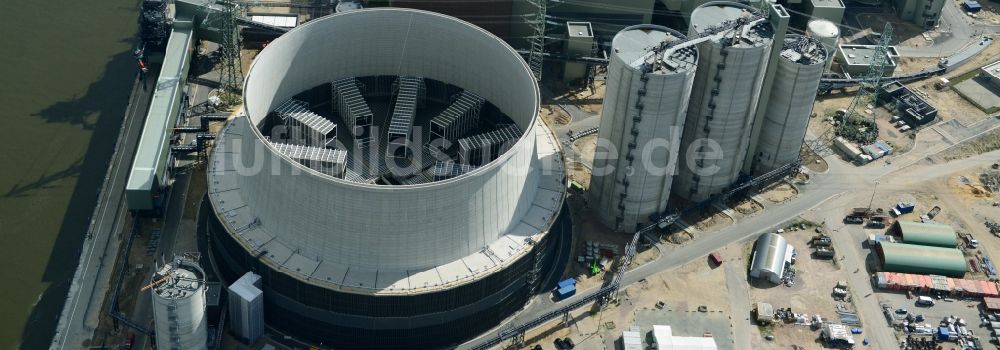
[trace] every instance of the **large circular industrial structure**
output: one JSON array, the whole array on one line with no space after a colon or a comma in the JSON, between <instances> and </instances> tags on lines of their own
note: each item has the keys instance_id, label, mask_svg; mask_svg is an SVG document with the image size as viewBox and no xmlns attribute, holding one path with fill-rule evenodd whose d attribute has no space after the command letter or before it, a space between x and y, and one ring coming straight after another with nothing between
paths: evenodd
<instances>
[{"instance_id":1,"label":"large circular industrial structure","mask_svg":"<svg viewBox=\"0 0 1000 350\"><path fill-rule=\"evenodd\" d=\"M250 269L262 276L267 325L308 341L340 348L438 348L453 345L494 326L524 305L546 276L555 255L550 253L567 218L560 214L565 193L565 178L558 141L538 119L539 90L526 63L502 40L477 27L448 16L417 10L384 8L343 12L309 22L279 37L258 54L245 79L243 113L229 121L217 139L208 174L208 198L213 212L206 221L214 260L229 283Z\"/></svg>"}]
</instances>

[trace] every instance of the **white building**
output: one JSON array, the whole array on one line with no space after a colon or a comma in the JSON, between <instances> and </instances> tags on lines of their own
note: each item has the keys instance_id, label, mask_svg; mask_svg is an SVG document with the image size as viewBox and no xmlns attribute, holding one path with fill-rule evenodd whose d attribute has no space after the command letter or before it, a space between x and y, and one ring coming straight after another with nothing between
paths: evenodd
<instances>
[{"instance_id":1,"label":"white building","mask_svg":"<svg viewBox=\"0 0 1000 350\"><path fill-rule=\"evenodd\" d=\"M713 338L704 336L700 337L693 337L673 336L671 326L657 325L653 325L653 334L656 348L659 350L717 350L718 348Z\"/></svg>"},{"instance_id":2,"label":"white building","mask_svg":"<svg viewBox=\"0 0 1000 350\"><path fill-rule=\"evenodd\" d=\"M263 311L263 293L260 288L261 287L260 276L250 272L248 272L228 287L228 308L230 323L230 329L234 335L252 345L263 333L264 328Z\"/></svg>"}]
</instances>

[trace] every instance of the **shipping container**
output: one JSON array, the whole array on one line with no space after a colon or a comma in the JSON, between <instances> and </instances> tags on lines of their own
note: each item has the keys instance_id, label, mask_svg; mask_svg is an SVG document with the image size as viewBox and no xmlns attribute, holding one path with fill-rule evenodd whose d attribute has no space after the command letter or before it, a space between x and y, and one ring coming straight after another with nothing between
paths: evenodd
<instances>
[{"instance_id":1,"label":"shipping container","mask_svg":"<svg viewBox=\"0 0 1000 350\"><path fill-rule=\"evenodd\" d=\"M900 213L904 214L913 212L915 206L913 203L905 202L901 202L896 205L896 208Z\"/></svg>"},{"instance_id":2,"label":"shipping container","mask_svg":"<svg viewBox=\"0 0 1000 350\"><path fill-rule=\"evenodd\" d=\"M714 252L709 255L712 260L713 263L717 266L722 264L723 262L721 255L717 252Z\"/></svg>"},{"instance_id":3,"label":"shipping container","mask_svg":"<svg viewBox=\"0 0 1000 350\"><path fill-rule=\"evenodd\" d=\"M571 286L576 286L576 282L574 278L569 278L558 282L557 289L566 288L564 287Z\"/></svg>"},{"instance_id":4,"label":"shipping container","mask_svg":"<svg viewBox=\"0 0 1000 350\"><path fill-rule=\"evenodd\" d=\"M564 287L560 288L557 292L560 300L565 300L565 299L574 295L576 291L575 285L571 285Z\"/></svg>"}]
</instances>

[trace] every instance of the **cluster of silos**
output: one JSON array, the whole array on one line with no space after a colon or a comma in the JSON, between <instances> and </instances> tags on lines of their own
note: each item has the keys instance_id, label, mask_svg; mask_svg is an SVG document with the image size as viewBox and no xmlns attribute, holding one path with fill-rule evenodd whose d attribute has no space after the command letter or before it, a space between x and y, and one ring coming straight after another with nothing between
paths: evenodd
<instances>
[{"instance_id":1,"label":"cluster of silos","mask_svg":"<svg viewBox=\"0 0 1000 350\"><path fill-rule=\"evenodd\" d=\"M207 349L207 326L206 310L207 306L205 274L195 261L184 258L179 258L161 267L152 277L152 301L156 334L157 349L179 349L192 350Z\"/></svg>"},{"instance_id":2,"label":"cluster of silos","mask_svg":"<svg viewBox=\"0 0 1000 350\"><path fill-rule=\"evenodd\" d=\"M613 50L609 64L603 115L598 136L602 142L598 150L611 156L594 157L594 173L607 175L591 177L591 196L595 210L600 220L608 226L630 231L636 224L648 221L648 216L665 210L671 189L682 128L698 55L696 48L671 49L666 46L685 40L683 35L665 27L650 25L639 25L624 29L613 38Z\"/></svg>"},{"instance_id":3,"label":"cluster of silos","mask_svg":"<svg viewBox=\"0 0 1000 350\"><path fill-rule=\"evenodd\" d=\"M759 120L763 123L757 145L755 159L755 173L763 173L798 160L820 81L825 67L826 59L830 56L823 43L813 38L797 35L787 35L784 41L783 47L776 65L770 69L775 70L774 83L770 92L770 99L764 114Z\"/></svg>"},{"instance_id":4,"label":"cluster of silos","mask_svg":"<svg viewBox=\"0 0 1000 350\"><path fill-rule=\"evenodd\" d=\"M759 21L712 35L710 39L697 44L700 55L683 134L679 167L674 183L673 193L682 198L695 202L702 201L732 185L739 177L749 144L754 116L759 98L772 43L773 30L767 21ZM716 31L719 26L748 19L758 11L748 6L729 2L709 2L695 9L691 16L690 35L707 35Z\"/></svg>"},{"instance_id":5,"label":"cluster of silos","mask_svg":"<svg viewBox=\"0 0 1000 350\"><path fill-rule=\"evenodd\" d=\"M716 1L703 4L692 12L688 36L657 26L642 26L627 28L614 37L608 71L606 93L590 187L590 200L596 216L614 230L631 232L666 210L671 195L693 202L701 202L727 190L744 175L763 173L797 161L817 89L829 51L816 39L776 34L774 24L756 9L742 4ZM769 89L763 88L767 79L774 81ZM775 48L775 40L784 46Z\"/></svg>"}]
</instances>

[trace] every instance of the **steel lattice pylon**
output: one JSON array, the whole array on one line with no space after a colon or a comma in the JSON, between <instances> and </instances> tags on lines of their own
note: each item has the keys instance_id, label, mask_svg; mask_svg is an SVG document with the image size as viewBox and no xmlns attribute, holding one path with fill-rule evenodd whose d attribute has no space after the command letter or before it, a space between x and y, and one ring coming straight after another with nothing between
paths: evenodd
<instances>
[{"instance_id":1,"label":"steel lattice pylon","mask_svg":"<svg viewBox=\"0 0 1000 350\"><path fill-rule=\"evenodd\" d=\"M226 92L238 94L241 89L243 79L241 57L241 37L239 27L237 22L238 18L242 16L240 5L234 1L219 1L216 3L222 7L222 17L219 24L221 38L220 47L221 56L219 69L220 77L220 85Z\"/></svg>"},{"instance_id":2,"label":"steel lattice pylon","mask_svg":"<svg viewBox=\"0 0 1000 350\"><path fill-rule=\"evenodd\" d=\"M892 27L890 23L886 23L870 62L868 70L860 82L858 91L848 107L838 130L838 134L847 139L864 144L873 143L878 137L878 128L875 122L874 113L859 113L860 108L867 109L869 104L874 107L877 103L877 99L883 77L885 67L888 61L888 49L892 36Z\"/></svg>"},{"instance_id":3,"label":"steel lattice pylon","mask_svg":"<svg viewBox=\"0 0 1000 350\"><path fill-rule=\"evenodd\" d=\"M542 76L543 56L544 52L546 28L546 20L547 4L548 0L526 0L535 7L535 13L529 21L530 26L533 32L530 38L530 49L527 56L527 62L537 82L540 81Z\"/></svg>"}]
</instances>

